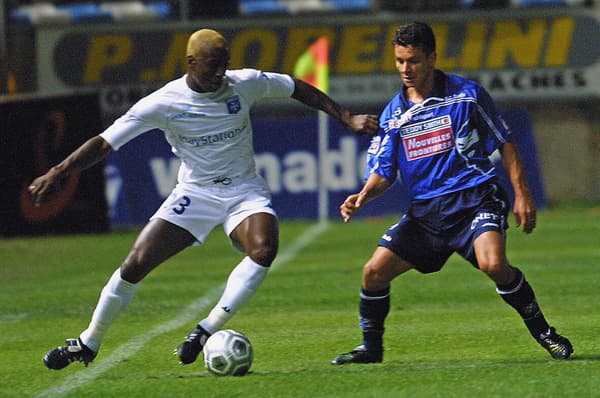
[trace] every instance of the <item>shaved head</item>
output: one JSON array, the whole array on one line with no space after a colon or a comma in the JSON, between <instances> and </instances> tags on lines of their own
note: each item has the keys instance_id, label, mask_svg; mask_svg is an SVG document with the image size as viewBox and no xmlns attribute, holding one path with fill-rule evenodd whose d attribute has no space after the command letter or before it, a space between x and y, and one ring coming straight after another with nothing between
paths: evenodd
<instances>
[{"instance_id":1,"label":"shaved head","mask_svg":"<svg viewBox=\"0 0 600 398\"><path fill-rule=\"evenodd\" d=\"M227 49L227 43L224 37L217 31L209 29L202 29L193 33L189 38L187 43L186 56L201 57L212 53L216 50L220 50Z\"/></svg>"}]
</instances>

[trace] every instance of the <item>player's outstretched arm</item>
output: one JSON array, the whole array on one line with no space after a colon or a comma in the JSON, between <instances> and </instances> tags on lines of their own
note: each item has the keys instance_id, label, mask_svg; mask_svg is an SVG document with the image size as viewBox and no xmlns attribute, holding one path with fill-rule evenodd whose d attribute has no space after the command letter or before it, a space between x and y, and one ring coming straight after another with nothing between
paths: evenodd
<instances>
[{"instance_id":1,"label":"player's outstretched arm","mask_svg":"<svg viewBox=\"0 0 600 398\"><path fill-rule=\"evenodd\" d=\"M88 140L61 162L57 165L52 167L43 175L35 179L28 187L30 193L35 203L39 205L58 183L70 174L76 171L82 171L92 166L105 158L113 148L100 136L95 136Z\"/></svg>"},{"instance_id":2,"label":"player's outstretched arm","mask_svg":"<svg viewBox=\"0 0 600 398\"><path fill-rule=\"evenodd\" d=\"M363 205L381 195L388 189L391 184L387 179L374 173L371 174L360 192L348 196L340 206L340 213L344 222L348 222L350 219L353 213L357 212Z\"/></svg>"},{"instance_id":3,"label":"player's outstretched arm","mask_svg":"<svg viewBox=\"0 0 600 398\"><path fill-rule=\"evenodd\" d=\"M536 208L529 189L521 160L516 146L513 142L509 141L501 146L501 151L503 164L507 171L515 193L515 200L513 208L513 212L515 216L517 227L522 225L524 233L531 233L536 225Z\"/></svg>"},{"instance_id":4,"label":"player's outstretched arm","mask_svg":"<svg viewBox=\"0 0 600 398\"><path fill-rule=\"evenodd\" d=\"M299 79L294 79L295 85L295 90L291 97L313 108L324 111L329 115L342 123L352 131L357 134L364 134L372 136L377 132L379 127L377 115L360 114L353 115L347 110L342 107L326 94L309 84Z\"/></svg>"}]
</instances>

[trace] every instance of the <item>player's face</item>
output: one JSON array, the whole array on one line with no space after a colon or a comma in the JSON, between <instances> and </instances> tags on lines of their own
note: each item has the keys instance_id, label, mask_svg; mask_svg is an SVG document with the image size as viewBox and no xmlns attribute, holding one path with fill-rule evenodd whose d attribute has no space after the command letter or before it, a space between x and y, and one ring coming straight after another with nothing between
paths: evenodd
<instances>
[{"instance_id":1,"label":"player's face","mask_svg":"<svg viewBox=\"0 0 600 398\"><path fill-rule=\"evenodd\" d=\"M193 90L199 92L212 92L217 90L221 87L229 61L229 53L227 49L217 48L209 52L196 57L188 56L188 81Z\"/></svg>"},{"instance_id":2,"label":"player's face","mask_svg":"<svg viewBox=\"0 0 600 398\"><path fill-rule=\"evenodd\" d=\"M421 49L413 46L408 46L394 45L395 63L405 87L410 89L414 89L420 91L430 86L433 80L436 56L435 52L428 55Z\"/></svg>"}]
</instances>

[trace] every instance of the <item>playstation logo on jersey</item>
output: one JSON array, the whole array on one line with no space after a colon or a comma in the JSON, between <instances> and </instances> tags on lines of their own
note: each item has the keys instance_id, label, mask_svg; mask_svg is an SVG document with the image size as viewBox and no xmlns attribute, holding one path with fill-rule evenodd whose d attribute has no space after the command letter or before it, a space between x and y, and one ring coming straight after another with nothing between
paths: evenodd
<instances>
[{"instance_id":1,"label":"playstation logo on jersey","mask_svg":"<svg viewBox=\"0 0 600 398\"><path fill-rule=\"evenodd\" d=\"M230 114L237 114L241 109L241 103L238 95L234 95L226 100L227 107Z\"/></svg>"}]
</instances>

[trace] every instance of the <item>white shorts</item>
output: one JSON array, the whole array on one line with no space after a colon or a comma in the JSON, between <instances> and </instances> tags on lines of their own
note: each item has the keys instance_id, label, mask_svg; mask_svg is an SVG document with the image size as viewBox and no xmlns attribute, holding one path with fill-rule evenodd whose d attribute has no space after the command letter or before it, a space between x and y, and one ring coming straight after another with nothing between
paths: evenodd
<instances>
[{"instance_id":1,"label":"white shorts","mask_svg":"<svg viewBox=\"0 0 600 398\"><path fill-rule=\"evenodd\" d=\"M215 186L203 186L178 184L161 206L150 219L160 218L181 227L191 233L201 245L209 234L217 225L222 225L227 236L245 219L255 213L266 213L277 216L271 204L271 195L266 183L262 177L258 176L239 185L225 186L221 185Z\"/></svg>"}]
</instances>

